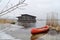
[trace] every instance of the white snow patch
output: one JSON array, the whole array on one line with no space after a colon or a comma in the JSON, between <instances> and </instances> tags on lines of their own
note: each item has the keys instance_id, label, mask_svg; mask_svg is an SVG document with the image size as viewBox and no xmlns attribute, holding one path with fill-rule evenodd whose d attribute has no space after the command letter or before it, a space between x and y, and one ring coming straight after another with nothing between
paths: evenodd
<instances>
[{"instance_id":1,"label":"white snow patch","mask_svg":"<svg viewBox=\"0 0 60 40\"><path fill-rule=\"evenodd\" d=\"M3 32L0 32L0 39L13 39L15 38Z\"/></svg>"}]
</instances>

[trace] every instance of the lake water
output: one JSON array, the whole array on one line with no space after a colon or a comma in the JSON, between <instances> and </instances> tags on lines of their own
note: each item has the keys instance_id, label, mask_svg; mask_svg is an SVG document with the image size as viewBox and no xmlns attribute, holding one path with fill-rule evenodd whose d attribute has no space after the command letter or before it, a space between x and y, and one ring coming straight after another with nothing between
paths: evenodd
<instances>
[{"instance_id":1,"label":"lake water","mask_svg":"<svg viewBox=\"0 0 60 40\"><path fill-rule=\"evenodd\" d=\"M23 25L25 27L30 28L34 27L32 28L37 27L35 28L41 27L46 25L46 21L36 21L35 23L31 22L33 23L20 23L19 21L18 25Z\"/></svg>"},{"instance_id":2,"label":"lake water","mask_svg":"<svg viewBox=\"0 0 60 40\"><path fill-rule=\"evenodd\" d=\"M0 28L1 32L4 32L6 34L7 34L14 39L27 40L34 40L32 39L37 40L60 40L59 36L60 38L60 33L56 32L55 30L51 30L46 33L42 33L42 37L41 34L32 35L31 32L31 28L38 28L46 25L46 21L37 21L36 24L35 22L33 26L33 23L31 27L28 26L28 28L26 28L23 26L22 26L15 24L16 25L10 24L0 24L1 25ZM2 33L0 35L3 34L2 35L4 34ZM28 23L27 25L29 25ZM1 36L0 37L1 40ZM5 39L7 39L6 37ZM8 37L8 36L7 35L7 37Z\"/></svg>"}]
</instances>

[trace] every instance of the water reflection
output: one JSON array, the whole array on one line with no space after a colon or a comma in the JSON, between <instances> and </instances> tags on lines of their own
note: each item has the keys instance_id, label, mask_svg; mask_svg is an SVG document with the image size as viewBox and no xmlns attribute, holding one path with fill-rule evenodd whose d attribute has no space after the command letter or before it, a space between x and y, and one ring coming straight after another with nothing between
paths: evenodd
<instances>
[{"instance_id":1,"label":"water reflection","mask_svg":"<svg viewBox=\"0 0 60 40\"><path fill-rule=\"evenodd\" d=\"M20 25L24 27L25 28L37 27L35 26L36 24L36 22L32 22L34 21L30 22L26 21L27 22L22 21L24 22L18 22L18 25Z\"/></svg>"},{"instance_id":2,"label":"water reflection","mask_svg":"<svg viewBox=\"0 0 60 40\"><path fill-rule=\"evenodd\" d=\"M53 29L50 30L47 32L34 35L31 36L31 40L58 40L56 39L60 40L59 36L60 38L60 32L58 32L55 30L51 30Z\"/></svg>"},{"instance_id":3,"label":"water reflection","mask_svg":"<svg viewBox=\"0 0 60 40\"><path fill-rule=\"evenodd\" d=\"M56 30L50 29L48 33L49 35L54 36L58 34L58 32Z\"/></svg>"},{"instance_id":4,"label":"water reflection","mask_svg":"<svg viewBox=\"0 0 60 40\"><path fill-rule=\"evenodd\" d=\"M23 26L25 28L36 28L41 27L46 25L46 21L38 21L34 22L30 22L32 23L25 22L21 23L23 22L18 22L18 25Z\"/></svg>"},{"instance_id":5,"label":"water reflection","mask_svg":"<svg viewBox=\"0 0 60 40\"><path fill-rule=\"evenodd\" d=\"M39 38L41 39L38 40L42 40L40 37L41 37L47 34L48 32L47 30L47 32L36 34L33 35L32 33L31 40L37 40Z\"/></svg>"},{"instance_id":6,"label":"water reflection","mask_svg":"<svg viewBox=\"0 0 60 40\"><path fill-rule=\"evenodd\" d=\"M29 23L24 23L24 24L29 26L24 27L24 28L28 27L26 28L28 29L22 29L18 27L22 27L20 26L16 27L18 26L14 26L14 27L9 25L8 27L11 27L7 30L3 32L5 32L10 35L17 39L28 40L60 40L60 32L58 32L55 30L50 29L50 30L44 33L34 34L35 35L31 34L31 28L34 27L38 28L46 25L46 21L37 21L36 23L32 23L30 24L32 25L28 25L31 23L28 24ZM5 26L4 24L3 28ZM22 23L21 22L21 24L22 24ZM19 25L20 25L20 24L19 23ZM14 29L16 30L13 30Z\"/></svg>"},{"instance_id":7,"label":"water reflection","mask_svg":"<svg viewBox=\"0 0 60 40\"><path fill-rule=\"evenodd\" d=\"M35 27L36 23L21 23L21 25L25 28L27 28L36 27L36 25Z\"/></svg>"}]
</instances>

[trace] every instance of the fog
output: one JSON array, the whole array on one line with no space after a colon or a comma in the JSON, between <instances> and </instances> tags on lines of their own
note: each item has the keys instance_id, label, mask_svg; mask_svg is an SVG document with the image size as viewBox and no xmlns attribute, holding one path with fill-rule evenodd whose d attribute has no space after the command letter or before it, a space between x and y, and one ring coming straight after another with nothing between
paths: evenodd
<instances>
[{"instance_id":1,"label":"fog","mask_svg":"<svg viewBox=\"0 0 60 40\"><path fill-rule=\"evenodd\" d=\"M33 15L37 17L37 19L42 19L40 18L45 19L47 14L50 15L52 13L54 13L56 15L58 12L58 18L60 14L60 0L27 0L24 2L28 5L26 6L17 8L17 9L1 17L4 18L16 18L16 17L21 15L22 14L28 14ZM9 0L2 0L0 3L0 11L3 9ZM9 4L15 5L16 4L20 1L18 0L10 0L10 4L9 3L8 7L12 6ZM7 9L6 7L5 9Z\"/></svg>"}]
</instances>

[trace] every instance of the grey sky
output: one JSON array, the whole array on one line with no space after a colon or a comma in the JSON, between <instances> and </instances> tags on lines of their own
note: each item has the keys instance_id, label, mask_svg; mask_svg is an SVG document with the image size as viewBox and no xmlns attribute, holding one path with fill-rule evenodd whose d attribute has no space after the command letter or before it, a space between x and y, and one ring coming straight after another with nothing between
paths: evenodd
<instances>
[{"instance_id":1,"label":"grey sky","mask_svg":"<svg viewBox=\"0 0 60 40\"><path fill-rule=\"evenodd\" d=\"M2 16L2 17L13 18L19 15L26 13L28 14L37 16L37 18L46 18L46 14L49 13L53 12L60 13L60 0L27 0L24 2L28 4L28 5L24 7L21 8L23 9L16 9L16 10L12 12L7 14L7 15ZM2 10L6 4L7 4L8 0L2 0L2 2L0 4L0 10ZM9 8L11 5L10 4L14 4L13 5L17 4L19 0L10 0L11 2L10 1Z\"/></svg>"}]
</instances>

